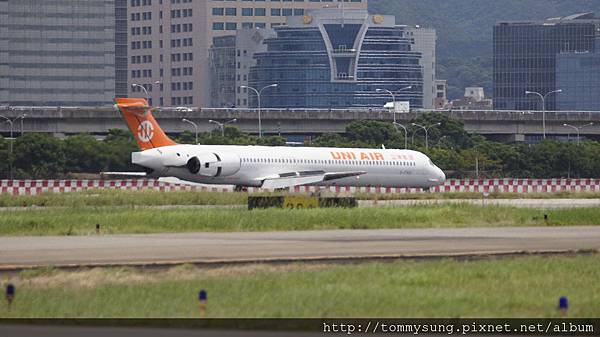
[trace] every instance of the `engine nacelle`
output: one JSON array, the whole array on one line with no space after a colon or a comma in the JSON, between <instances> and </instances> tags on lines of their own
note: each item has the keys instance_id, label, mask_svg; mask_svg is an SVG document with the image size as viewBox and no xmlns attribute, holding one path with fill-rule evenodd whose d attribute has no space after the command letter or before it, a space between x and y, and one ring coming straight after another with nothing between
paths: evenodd
<instances>
[{"instance_id":1,"label":"engine nacelle","mask_svg":"<svg viewBox=\"0 0 600 337\"><path fill-rule=\"evenodd\" d=\"M187 162L186 166L190 173L210 177L219 177L230 176L238 172L241 166L241 159L236 154L228 153L208 153L190 158Z\"/></svg>"}]
</instances>

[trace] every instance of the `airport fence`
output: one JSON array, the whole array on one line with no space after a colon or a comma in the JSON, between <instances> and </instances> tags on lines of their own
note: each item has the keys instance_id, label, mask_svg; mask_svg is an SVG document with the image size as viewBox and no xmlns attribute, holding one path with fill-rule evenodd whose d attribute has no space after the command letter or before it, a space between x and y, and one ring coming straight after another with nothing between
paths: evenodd
<instances>
[{"instance_id":1,"label":"airport fence","mask_svg":"<svg viewBox=\"0 0 600 337\"><path fill-rule=\"evenodd\" d=\"M428 191L421 188L352 187L328 186L319 187L315 186L297 186L289 189L290 192L305 193L324 191L339 193L376 193L380 194L401 193L449 193L464 192L487 193L545 193L568 192L600 192L600 179L508 179L449 179L442 185L432 188ZM61 193L82 191L94 189L154 190L159 191L197 191L234 192L234 186L228 185L221 186L215 185L187 185L150 179L128 179L126 180L0 180L0 193L16 195L34 195L47 192ZM258 188L249 188L248 192L258 192L266 190Z\"/></svg>"}]
</instances>

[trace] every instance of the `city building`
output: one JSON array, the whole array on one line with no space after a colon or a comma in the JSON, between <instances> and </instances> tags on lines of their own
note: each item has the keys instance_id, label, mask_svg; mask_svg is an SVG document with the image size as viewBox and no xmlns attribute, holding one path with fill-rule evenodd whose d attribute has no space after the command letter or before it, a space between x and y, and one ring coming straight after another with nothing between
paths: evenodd
<instances>
[{"instance_id":1,"label":"city building","mask_svg":"<svg viewBox=\"0 0 600 337\"><path fill-rule=\"evenodd\" d=\"M303 17L307 9L337 6L344 9L359 8L367 9L367 0L253 0L129 0L129 60L128 81L130 85L138 84L147 89L149 97L154 105L169 106L210 106L212 102L210 58L209 51L215 37L234 34L239 29L247 28L260 29L269 28L284 24L287 16ZM130 87L130 96L144 96L141 87Z\"/></svg>"},{"instance_id":2,"label":"city building","mask_svg":"<svg viewBox=\"0 0 600 337\"><path fill-rule=\"evenodd\" d=\"M436 75L436 43L437 41L436 30L431 28L425 28L418 26L413 27L406 27L405 31L407 36L413 39L412 44L413 42L412 50L421 53L420 63L423 68L423 108L428 109L432 109L435 107L436 89L435 83Z\"/></svg>"},{"instance_id":3,"label":"city building","mask_svg":"<svg viewBox=\"0 0 600 337\"><path fill-rule=\"evenodd\" d=\"M569 66L569 58L574 59L578 58L577 54L593 52L599 48L600 34L600 19L596 18L593 13L584 13L538 21L514 22L500 22L494 26L494 109L529 110L539 110L543 108L540 97L536 95L526 95L526 91L537 92L543 95L556 90L562 89L557 81L557 72L565 73L557 68L559 58L563 67ZM558 108L557 103L562 93L548 95L546 101L546 110L554 110Z\"/></svg>"},{"instance_id":4,"label":"city building","mask_svg":"<svg viewBox=\"0 0 600 337\"><path fill-rule=\"evenodd\" d=\"M466 87L464 96L458 99L452 100L448 106L448 108L452 109L469 110L491 110L493 106L493 100L485 97L484 88L482 87Z\"/></svg>"},{"instance_id":5,"label":"city building","mask_svg":"<svg viewBox=\"0 0 600 337\"><path fill-rule=\"evenodd\" d=\"M117 70L115 66L116 50L116 39L122 42L123 24L127 24L122 19L124 4L121 0L75 0L53 1L25 0L2 0L0 6L0 105L41 106L100 106L110 104L117 93L115 85ZM123 57L123 48L117 48L120 61ZM125 69L126 63L120 63L120 69Z\"/></svg>"},{"instance_id":6,"label":"city building","mask_svg":"<svg viewBox=\"0 0 600 337\"><path fill-rule=\"evenodd\" d=\"M447 96L447 80L436 79L435 82L435 91L434 108L437 109L441 109L445 108L448 103Z\"/></svg>"},{"instance_id":7,"label":"city building","mask_svg":"<svg viewBox=\"0 0 600 337\"><path fill-rule=\"evenodd\" d=\"M250 69L249 86L260 89L272 84L277 84L277 88L268 88L261 97L261 106L279 108L309 107L314 108L365 107L382 107L392 100L392 92L396 101L409 101L411 107L419 108L423 107L423 67L421 63L422 53L414 50L415 37L409 36L407 27L396 25L394 16L370 15L367 11L335 8L308 11L303 17L289 17L286 25L274 27L277 37L264 40L268 51L255 54L257 64ZM256 95L251 95L250 106L257 106Z\"/></svg>"},{"instance_id":8,"label":"city building","mask_svg":"<svg viewBox=\"0 0 600 337\"><path fill-rule=\"evenodd\" d=\"M556 98L557 110L592 111L600 111L600 48L594 52L578 53L562 53L557 56L557 60L556 81L557 85L562 91Z\"/></svg>"},{"instance_id":9,"label":"city building","mask_svg":"<svg viewBox=\"0 0 600 337\"><path fill-rule=\"evenodd\" d=\"M466 87L464 97L473 99L475 101L481 101L486 98L485 97L484 88L482 87Z\"/></svg>"},{"instance_id":10,"label":"city building","mask_svg":"<svg viewBox=\"0 0 600 337\"><path fill-rule=\"evenodd\" d=\"M211 71L211 107L235 107L236 97L235 91L236 87L236 35L227 35L213 38L213 43L209 51Z\"/></svg>"},{"instance_id":11,"label":"city building","mask_svg":"<svg viewBox=\"0 0 600 337\"><path fill-rule=\"evenodd\" d=\"M127 97L129 91L128 78L127 76L128 72L128 37L128 17L127 12L128 4L128 0L115 0L115 97Z\"/></svg>"},{"instance_id":12,"label":"city building","mask_svg":"<svg viewBox=\"0 0 600 337\"><path fill-rule=\"evenodd\" d=\"M248 100L250 93L242 87L248 85L248 79L250 68L256 64L254 53L266 51L267 44L263 43L266 38L271 38L275 36L274 30L270 28L261 29L245 28L236 31L236 35L229 35L214 38L210 51L211 79L211 107L232 107L245 108L249 107Z\"/></svg>"}]
</instances>

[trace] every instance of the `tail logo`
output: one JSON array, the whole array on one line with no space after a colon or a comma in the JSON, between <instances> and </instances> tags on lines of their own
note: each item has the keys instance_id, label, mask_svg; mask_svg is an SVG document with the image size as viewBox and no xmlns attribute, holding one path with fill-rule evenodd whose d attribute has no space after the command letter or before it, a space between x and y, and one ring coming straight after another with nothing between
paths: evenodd
<instances>
[{"instance_id":1,"label":"tail logo","mask_svg":"<svg viewBox=\"0 0 600 337\"><path fill-rule=\"evenodd\" d=\"M153 138L154 134L154 127L150 121L146 120L146 121L141 122L138 127L138 131L137 135L139 140L143 142L148 142Z\"/></svg>"}]
</instances>

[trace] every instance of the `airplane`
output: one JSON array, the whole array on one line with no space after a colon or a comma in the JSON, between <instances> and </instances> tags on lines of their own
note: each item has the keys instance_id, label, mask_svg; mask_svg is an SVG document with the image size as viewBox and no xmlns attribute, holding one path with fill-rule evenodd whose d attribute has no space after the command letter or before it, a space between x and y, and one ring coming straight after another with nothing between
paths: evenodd
<instances>
[{"instance_id":1,"label":"airplane","mask_svg":"<svg viewBox=\"0 0 600 337\"><path fill-rule=\"evenodd\" d=\"M142 98L115 98L115 107L123 116L141 151L132 153L132 163L145 168L147 176L155 178L170 177L192 184L235 185L237 190L247 187L255 187L271 189L283 189L303 185L334 186L353 186L430 188L444 183L446 178L444 172L439 168L423 153L411 150L387 149L305 147L244 146L230 145L202 145L178 144L168 137L156 121L152 114L152 107L148 106L147 100Z\"/></svg>"}]
</instances>

